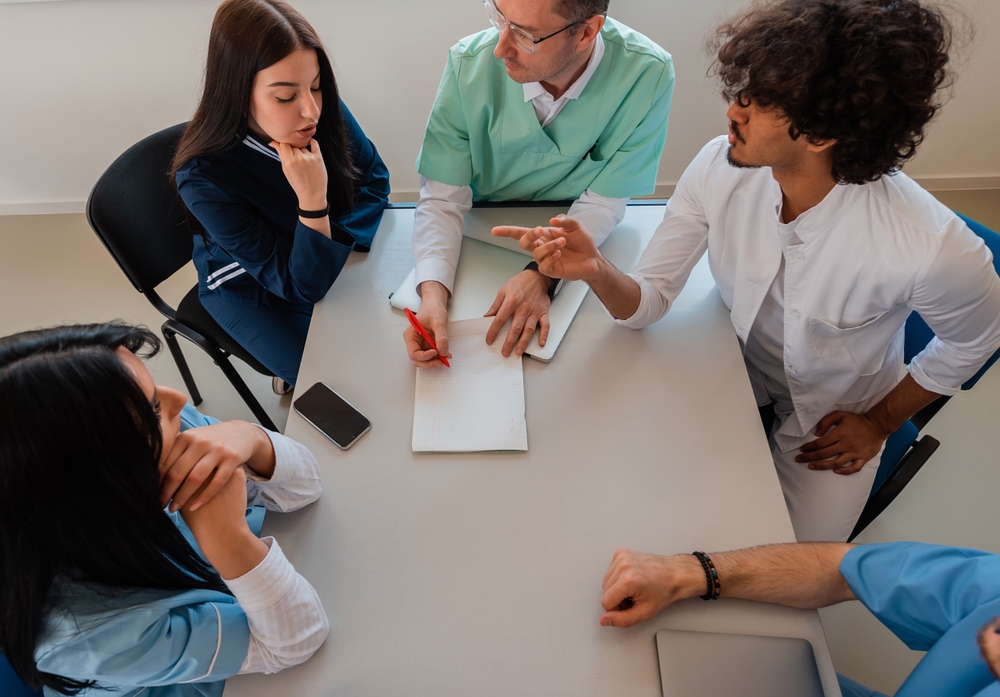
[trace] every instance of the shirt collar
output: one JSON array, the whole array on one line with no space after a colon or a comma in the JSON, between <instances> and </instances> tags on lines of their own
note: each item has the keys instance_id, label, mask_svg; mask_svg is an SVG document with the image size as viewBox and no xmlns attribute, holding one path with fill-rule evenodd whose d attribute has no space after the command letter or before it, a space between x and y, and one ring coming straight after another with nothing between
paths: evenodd
<instances>
[{"instance_id":1,"label":"shirt collar","mask_svg":"<svg viewBox=\"0 0 1000 697\"><path fill-rule=\"evenodd\" d=\"M559 99L566 100L578 99L599 65L605 51L604 39L599 32L595 40L593 51L585 70L581 75ZM539 97L551 96L539 82L523 83L524 101L527 102Z\"/></svg>"},{"instance_id":2,"label":"shirt collar","mask_svg":"<svg viewBox=\"0 0 1000 697\"><path fill-rule=\"evenodd\" d=\"M820 203L805 212L796 219L795 233L802 242L806 244L821 236L834 226L856 204L867 185L836 184ZM775 187L777 191L777 201L775 209L776 218L780 223L781 199L780 187L775 180Z\"/></svg>"},{"instance_id":3,"label":"shirt collar","mask_svg":"<svg viewBox=\"0 0 1000 697\"><path fill-rule=\"evenodd\" d=\"M280 161L280 157L278 155L276 150L268 145L262 143L251 135L247 134L242 142L245 145L256 151L261 153L275 160Z\"/></svg>"}]
</instances>

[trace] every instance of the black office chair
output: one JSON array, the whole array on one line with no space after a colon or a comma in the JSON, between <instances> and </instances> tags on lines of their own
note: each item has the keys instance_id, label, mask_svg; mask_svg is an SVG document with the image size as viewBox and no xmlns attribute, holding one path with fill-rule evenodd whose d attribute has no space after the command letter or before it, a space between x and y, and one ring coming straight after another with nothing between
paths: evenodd
<instances>
[{"instance_id":1,"label":"black office chair","mask_svg":"<svg viewBox=\"0 0 1000 697\"><path fill-rule=\"evenodd\" d=\"M869 498L849 539L853 541L900 493L940 445L939 441L927 435L917 440L919 433L951 397L942 396L916 414L887 440L877 474ZM904 330L904 361L908 364L913 357L922 351L935 335L919 314L913 311L908 318ZM994 267L1000 275L1000 235L977 222L960 215L974 233L981 237L993 254ZM980 370L962 386L962 390L970 390L985 373L1000 357L999 350L991 356Z\"/></svg>"},{"instance_id":2,"label":"black office chair","mask_svg":"<svg viewBox=\"0 0 1000 697\"><path fill-rule=\"evenodd\" d=\"M237 356L260 374L273 377L272 373L225 332L200 304L197 284L182 299L175 310L156 293L156 287L191 260L193 244L185 207L169 177L170 163L186 124L178 124L145 138L128 149L111 164L94 186L87 204L87 221L130 281L167 319L161 327L162 334L195 405L201 404L202 398L175 336L180 335L199 346L219 366L262 426L277 431L276 426L229 360L229 356Z\"/></svg>"}]
</instances>

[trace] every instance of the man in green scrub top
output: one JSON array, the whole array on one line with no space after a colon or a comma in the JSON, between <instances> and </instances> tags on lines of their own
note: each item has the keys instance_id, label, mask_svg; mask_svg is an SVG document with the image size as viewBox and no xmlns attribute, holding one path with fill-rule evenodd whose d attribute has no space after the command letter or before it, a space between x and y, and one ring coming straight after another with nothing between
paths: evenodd
<instances>
[{"instance_id":1,"label":"man in green scrub top","mask_svg":"<svg viewBox=\"0 0 1000 697\"><path fill-rule=\"evenodd\" d=\"M410 358L417 367L442 366L439 356L448 357L447 310L460 250L464 217L474 201L575 201L568 214L587 221L586 226L599 245L622 219L628 197L651 194L665 139L675 75L670 55L646 37L607 17L608 0L482 0L493 28L466 38L451 48L416 165L421 178L421 195L415 212L414 241L417 285L423 299L418 317L436 341L436 352L411 327L403 334ZM501 352L523 354L537 327L541 346L545 344L549 329L548 310L558 282L543 276L532 263L502 287L487 315L496 317L485 339L491 345L508 319L513 319Z\"/></svg>"}]
</instances>

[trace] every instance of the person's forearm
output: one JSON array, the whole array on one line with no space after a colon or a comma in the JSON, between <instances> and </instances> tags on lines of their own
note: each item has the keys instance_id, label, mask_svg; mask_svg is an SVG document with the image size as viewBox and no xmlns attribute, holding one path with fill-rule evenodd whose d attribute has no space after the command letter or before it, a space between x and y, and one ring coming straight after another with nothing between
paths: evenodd
<instances>
[{"instance_id":1,"label":"person's forearm","mask_svg":"<svg viewBox=\"0 0 1000 697\"><path fill-rule=\"evenodd\" d=\"M450 293L446 286L437 281L424 281L420 286L421 303L434 303L446 307L450 297Z\"/></svg>"},{"instance_id":2,"label":"person's forearm","mask_svg":"<svg viewBox=\"0 0 1000 697\"><path fill-rule=\"evenodd\" d=\"M273 475L275 467L275 453L271 440L263 430L255 424L235 420L230 423L237 423L244 427L246 437L252 444L252 452L245 464L259 477L268 479Z\"/></svg>"},{"instance_id":3,"label":"person's forearm","mask_svg":"<svg viewBox=\"0 0 1000 697\"><path fill-rule=\"evenodd\" d=\"M618 319L626 319L633 316L639 308L641 297L641 290L638 284L631 278L617 269L601 255L599 259L597 274L590 278L584 279L612 315Z\"/></svg>"},{"instance_id":4,"label":"person's forearm","mask_svg":"<svg viewBox=\"0 0 1000 697\"><path fill-rule=\"evenodd\" d=\"M197 541L208 562L215 568L224 580L238 578L255 568L267 555L269 548L249 530L244 522L242 526L229 530L215 530L198 535L203 531L193 529Z\"/></svg>"},{"instance_id":5,"label":"person's forearm","mask_svg":"<svg viewBox=\"0 0 1000 697\"><path fill-rule=\"evenodd\" d=\"M875 405L865 414L882 432L886 438L897 430L912 416L922 408L932 403L942 395L925 389L918 384L911 375L907 374L882 400Z\"/></svg>"},{"instance_id":6,"label":"person's forearm","mask_svg":"<svg viewBox=\"0 0 1000 697\"><path fill-rule=\"evenodd\" d=\"M322 234L328 238L332 236L330 221L328 215L318 218L308 218L300 216L299 221L304 225ZM321 197L319 194L305 198L300 198L298 202L299 208L306 211L318 211L327 208L327 200L324 193Z\"/></svg>"},{"instance_id":7,"label":"person's forearm","mask_svg":"<svg viewBox=\"0 0 1000 697\"><path fill-rule=\"evenodd\" d=\"M709 554L719 576L721 596L771 603L805 609L814 609L853 599L854 595L839 570L841 561L853 545L843 543L796 543L764 546L735 551ZM696 595L704 594L707 586L703 573L700 591Z\"/></svg>"}]
</instances>

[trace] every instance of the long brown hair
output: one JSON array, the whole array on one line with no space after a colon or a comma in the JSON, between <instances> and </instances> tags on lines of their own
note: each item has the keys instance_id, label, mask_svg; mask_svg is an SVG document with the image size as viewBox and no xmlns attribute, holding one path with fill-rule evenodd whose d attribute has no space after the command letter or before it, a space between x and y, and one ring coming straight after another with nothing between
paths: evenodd
<instances>
[{"instance_id":1,"label":"long brown hair","mask_svg":"<svg viewBox=\"0 0 1000 697\"><path fill-rule=\"evenodd\" d=\"M223 151L240 143L248 133L248 108L255 74L283 59L295 51L306 48L314 49L319 63L323 107L314 137L320 146L328 173L328 200L332 211L345 212L351 208L358 171L353 162L339 104L339 94L330 62L314 29L301 14L281 0L225 0L217 10L211 30L203 93L195 113L180 140L171 168L171 180L180 167L193 158Z\"/></svg>"}]
</instances>

